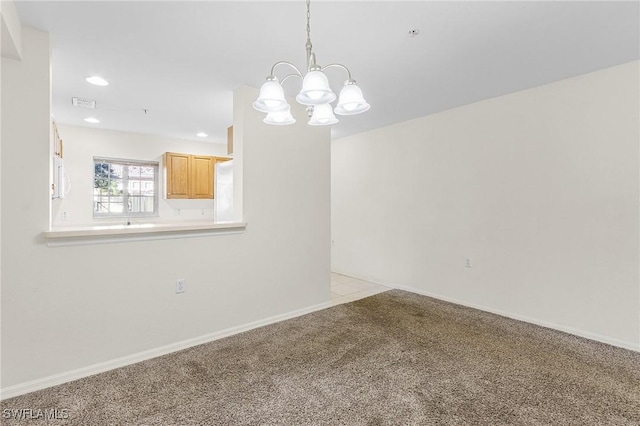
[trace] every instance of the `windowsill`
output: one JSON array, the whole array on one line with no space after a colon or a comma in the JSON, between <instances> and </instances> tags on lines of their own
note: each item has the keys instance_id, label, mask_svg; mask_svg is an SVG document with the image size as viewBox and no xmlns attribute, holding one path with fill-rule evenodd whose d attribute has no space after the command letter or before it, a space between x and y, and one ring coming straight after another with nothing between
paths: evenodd
<instances>
[{"instance_id":1,"label":"windowsill","mask_svg":"<svg viewBox=\"0 0 640 426\"><path fill-rule=\"evenodd\" d=\"M56 228L42 233L48 246L79 245L118 242L137 241L208 236L220 234L242 233L248 225L244 222L215 223L211 222L176 223L156 224L108 225L85 227Z\"/></svg>"}]
</instances>

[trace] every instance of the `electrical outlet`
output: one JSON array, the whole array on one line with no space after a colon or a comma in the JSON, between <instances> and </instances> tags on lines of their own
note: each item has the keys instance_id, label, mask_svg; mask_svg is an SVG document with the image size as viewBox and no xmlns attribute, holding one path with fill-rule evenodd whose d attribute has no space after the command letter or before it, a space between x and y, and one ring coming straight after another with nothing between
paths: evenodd
<instances>
[{"instance_id":1,"label":"electrical outlet","mask_svg":"<svg viewBox=\"0 0 640 426\"><path fill-rule=\"evenodd\" d=\"M467 258L465 262L465 267L467 268L471 268L472 266L472 260L469 258Z\"/></svg>"},{"instance_id":2,"label":"electrical outlet","mask_svg":"<svg viewBox=\"0 0 640 426\"><path fill-rule=\"evenodd\" d=\"M62 214L62 219L63 221L67 221L69 220L69 216L68 211L63 211Z\"/></svg>"},{"instance_id":3,"label":"electrical outlet","mask_svg":"<svg viewBox=\"0 0 640 426\"><path fill-rule=\"evenodd\" d=\"M181 214L181 208L180 210L179 208L175 210L175 212L176 216L180 216Z\"/></svg>"},{"instance_id":4,"label":"electrical outlet","mask_svg":"<svg viewBox=\"0 0 640 426\"><path fill-rule=\"evenodd\" d=\"M182 278L183 279L177 279L176 282L176 294L182 293L186 292L186 280Z\"/></svg>"}]
</instances>

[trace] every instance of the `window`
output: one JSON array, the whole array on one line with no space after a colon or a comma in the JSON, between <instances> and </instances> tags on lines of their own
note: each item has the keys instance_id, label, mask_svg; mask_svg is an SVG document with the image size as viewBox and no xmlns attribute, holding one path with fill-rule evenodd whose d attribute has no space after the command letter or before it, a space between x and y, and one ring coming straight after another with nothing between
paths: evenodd
<instances>
[{"instance_id":1,"label":"window","mask_svg":"<svg viewBox=\"0 0 640 426\"><path fill-rule=\"evenodd\" d=\"M101 158L94 157L93 212L93 217L117 217L158 216L158 176L159 162Z\"/></svg>"}]
</instances>

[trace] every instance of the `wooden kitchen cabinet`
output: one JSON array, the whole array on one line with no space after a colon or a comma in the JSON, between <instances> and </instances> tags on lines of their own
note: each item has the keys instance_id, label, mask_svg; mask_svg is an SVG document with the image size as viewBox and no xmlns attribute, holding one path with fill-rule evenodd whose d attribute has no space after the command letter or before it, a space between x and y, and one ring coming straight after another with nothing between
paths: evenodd
<instances>
[{"instance_id":1,"label":"wooden kitchen cabinet","mask_svg":"<svg viewBox=\"0 0 640 426\"><path fill-rule=\"evenodd\" d=\"M193 155L191 158L190 191L190 198L199 199L210 199L214 198L214 177L216 158L208 156L199 156Z\"/></svg>"},{"instance_id":2,"label":"wooden kitchen cabinet","mask_svg":"<svg viewBox=\"0 0 640 426\"><path fill-rule=\"evenodd\" d=\"M186 154L172 153L168 152L164 154L164 164L166 183L166 198L173 199L184 199L189 198L190 192L189 188L190 178L190 155Z\"/></svg>"},{"instance_id":3,"label":"wooden kitchen cabinet","mask_svg":"<svg viewBox=\"0 0 640 426\"><path fill-rule=\"evenodd\" d=\"M233 126L229 126L227 130L227 154L232 156L233 152Z\"/></svg>"},{"instance_id":4,"label":"wooden kitchen cabinet","mask_svg":"<svg viewBox=\"0 0 640 426\"><path fill-rule=\"evenodd\" d=\"M229 160L229 158L166 152L164 156L165 179L166 185L166 199L214 199L215 175L215 163Z\"/></svg>"}]
</instances>

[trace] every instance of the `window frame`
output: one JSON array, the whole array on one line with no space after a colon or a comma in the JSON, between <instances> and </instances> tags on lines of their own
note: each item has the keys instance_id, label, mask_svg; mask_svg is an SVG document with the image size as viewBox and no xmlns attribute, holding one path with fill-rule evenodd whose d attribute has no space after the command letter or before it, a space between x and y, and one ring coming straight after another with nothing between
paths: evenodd
<instances>
[{"instance_id":1,"label":"window frame","mask_svg":"<svg viewBox=\"0 0 640 426\"><path fill-rule=\"evenodd\" d=\"M92 213L94 219L115 218L156 217L159 217L160 179L160 165L159 161L127 159L98 156L94 156L93 159L92 187L94 191L92 194ZM122 178L122 185L123 189L122 196L122 207L128 209L129 203L129 198L137 197L129 194L128 166L147 167L151 167L154 169L153 188L153 212L96 212L95 175L95 166L102 163L113 164L122 166L124 171ZM135 181L145 182L149 182L152 180L144 179L135 179ZM138 190L142 191L142 184L141 188Z\"/></svg>"}]
</instances>

